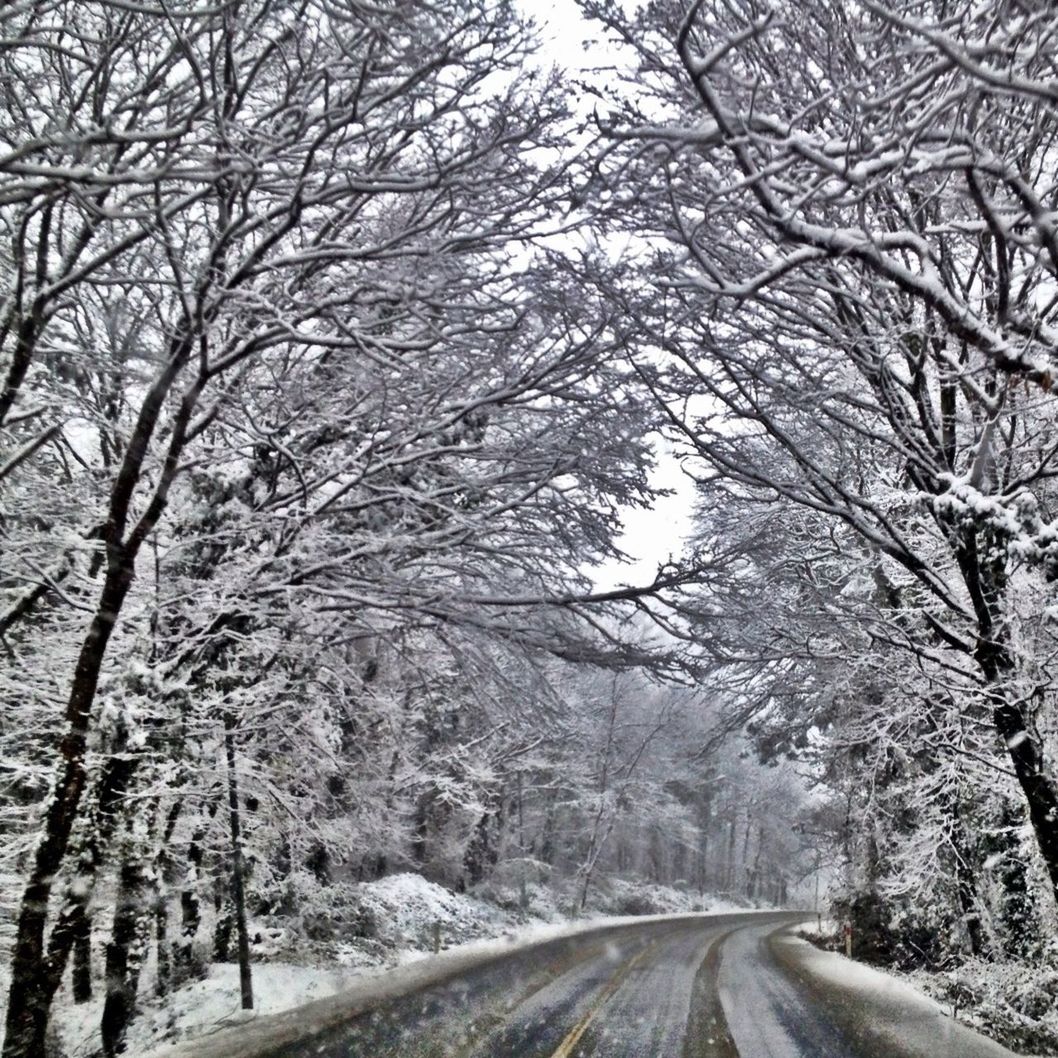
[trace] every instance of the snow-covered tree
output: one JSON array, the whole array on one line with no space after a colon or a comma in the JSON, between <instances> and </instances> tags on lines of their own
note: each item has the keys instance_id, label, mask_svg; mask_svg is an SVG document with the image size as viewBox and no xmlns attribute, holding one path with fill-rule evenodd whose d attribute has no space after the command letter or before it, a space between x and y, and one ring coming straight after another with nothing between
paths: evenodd
<instances>
[{"instance_id":1,"label":"snow-covered tree","mask_svg":"<svg viewBox=\"0 0 1058 1058\"><path fill-rule=\"evenodd\" d=\"M588 4L639 55L644 94L606 121L613 143L599 162L597 180L614 188L603 223L647 237L638 266L603 280L625 316L628 343L708 490L735 487L758 501L805 509L833 522L860 569L884 595L890 636L973 687L960 706L972 714L983 702L1019 786L1053 890L1058 884L1058 786L1047 758L1040 715L1054 708L1040 662L1051 654L1047 581L1053 573L1053 398L1050 393L1054 272L1048 215L1054 103L1044 84L1053 14L1007 5L986 12L967 3L934 20L931 6L814 4L807 16L799 7L655 3L631 18Z\"/></svg>"}]
</instances>

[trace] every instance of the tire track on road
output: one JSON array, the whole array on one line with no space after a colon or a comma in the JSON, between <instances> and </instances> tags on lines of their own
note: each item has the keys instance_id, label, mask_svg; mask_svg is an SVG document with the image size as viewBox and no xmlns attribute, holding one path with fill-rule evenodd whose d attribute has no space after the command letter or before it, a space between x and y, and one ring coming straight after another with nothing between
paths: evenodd
<instances>
[{"instance_id":1,"label":"tire track on road","mask_svg":"<svg viewBox=\"0 0 1058 1058\"><path fill-rule=\"evenodd\" d=\"M695 977L692 993L691 1007L684 1040L682 1058L739 1058L739 1053L732 1037L720 998L719 987L719 971L723 944L733 931L729 930L713 939Z\"/></svg>"}]
</instances>

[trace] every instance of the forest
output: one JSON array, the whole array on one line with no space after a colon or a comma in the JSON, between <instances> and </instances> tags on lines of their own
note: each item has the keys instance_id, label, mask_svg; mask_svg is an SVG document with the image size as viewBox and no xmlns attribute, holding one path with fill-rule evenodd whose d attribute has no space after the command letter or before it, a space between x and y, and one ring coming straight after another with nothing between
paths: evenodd
<instances>
[{"instance_id":1,"label":"forest","mask_svg":"<svg viewBox=\"0 0 1058 1058\"><path fill-rule=\"evenodd\" d=\"M98 1055L122 1054L138 1012L232 962L250 988L252 964L386 934L364 895L379 881L406 873L520 916L632 914L716 904L816 907L853 926L859 957L917 976L1014 1045L1058 1052L1058 774L1055 770L1058 542L1058 10L1038 0L650 0L642 5L576 0L584 61L565 69L548 50L546 5L505 0L8 0L0 11L0 955L7 1011L2 1058L63 1057L55 1011L95 1002ZM633 541L624 527L669 497L659 471L676 465L694 504L689 533Z\"/></svg>"}]
</instances>

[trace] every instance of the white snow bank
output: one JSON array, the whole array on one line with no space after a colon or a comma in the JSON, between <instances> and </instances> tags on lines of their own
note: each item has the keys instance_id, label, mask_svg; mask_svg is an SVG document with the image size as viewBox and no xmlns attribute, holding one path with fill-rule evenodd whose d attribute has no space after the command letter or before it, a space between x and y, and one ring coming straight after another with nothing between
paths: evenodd
<instances>
[{"instance_id":1,"label":"white snow bank","mask_svg":"<svg viewBox=\"0 0 1058 1058\"><path fill-rule=\"evenodd\" d=\"M206 979L189 983L169 996L164 1005L145 1005L130 1027L127 1043L127 1054L140 1056L163 1040L176 1041L211 1033L268 1014L274 1014L345 991L361 974L356 970L309 967L277 962L253 966L254 1011L242 1011L237 964L214 964ZM90 1003L60 1008L55 1027L69 1058L86 1058L99 1052L98 1028L102 1005L102 995Z\"/></svg>"},{"instance_id":2,"label":"white snow bank","mask_svg":"<svg viewBox=\"0 0 1058 1058\"><path fill-rule=\"evenodd\" d=\"M966 960L963 964L944 971L914 970L908 976L909 980L935 998L955 1016L992 1036L1002 1039L1022 1053L1058 1054L1058 967L1052 955L1045 959L994 961L979 958Z\"/></svg>"},{"instance_id":3,"label":"white snow bank","mask_svg":"<svg viewBox=\"0 0 1058 1058\"><path fill-rule=\"evenodd\" d=\"M385 945L400 948L431 948L435 925L440 927L442 944L446 946L479 937L495 935L514 925L514 916L497 907L468 895L455 893L416 874L402 873L358 886L357 893L362 905L375 923L375 937Z\"/></svg>"},{"instance_id":4,"label":"white snow bank","mask_svg":"<svg viewBox=\"0 0 1058 1058\"><path fill-rule=\"evenodd\" d=\"M788 930L770 938L779 960L790 967L840 1022L855 1035L865 1035L885 1041L893 1058L928 1055L932 1058L1016 1058L1012 1052L949 1017L942 1006L905 981L836 953L823 951L806 941L791 935Z\"/></svg>"}]
</instances>

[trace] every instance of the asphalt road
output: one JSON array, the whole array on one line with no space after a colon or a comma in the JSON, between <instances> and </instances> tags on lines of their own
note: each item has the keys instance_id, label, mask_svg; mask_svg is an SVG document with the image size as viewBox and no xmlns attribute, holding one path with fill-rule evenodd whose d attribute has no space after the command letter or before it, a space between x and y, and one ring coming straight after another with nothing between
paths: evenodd
<instances>
[{"instance_id":1,"label":"asphalt road","mask_svg":"<svg viewBox=\"0 0 1058 1058\"><path fill-rule=\"evenodd\" d=\"M253 1052L257 1058L683 1058L949 1058L995 1058L1010 1053L936 1013L924 1014L899 996L878 998L870 987L855 994L808 972L810 946L789 939L783 931L799 916L756 914L662 921L599 930L532 946L472 967L323 1027L317 1023L307 1036Z\"/></svg>"}]
</instances>

